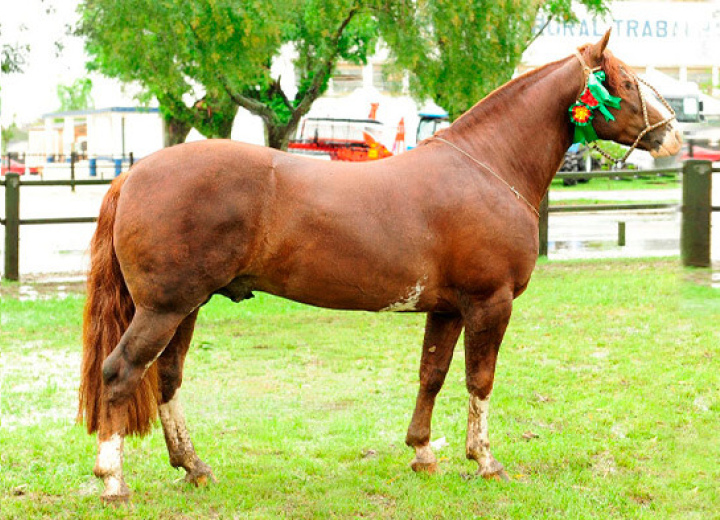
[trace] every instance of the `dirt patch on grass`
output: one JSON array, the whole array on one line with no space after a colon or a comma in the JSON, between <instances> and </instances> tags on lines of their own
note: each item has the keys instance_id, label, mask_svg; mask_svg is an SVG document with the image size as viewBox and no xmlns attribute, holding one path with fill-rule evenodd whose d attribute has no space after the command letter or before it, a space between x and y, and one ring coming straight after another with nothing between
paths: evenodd
<instances>
[{"instance_id":1,"label":"dirt patch on grass","mask_svg":"<svg viewBox=\"0 0 720 520\"><path fill-rule=\"evenodd\" d=\"M0 286L0 298L8 298L21 300L34 300L63 299L70 295L84 295L86 290L86 282L85 273L67 273L60 275L56 274L38 275L31 275L23 276L21 282L15 283L3 282Z\"/></svg>"},{"instance_id":2,"label":"dirt patch on grass","mask_svg":"<svg viewBox=\"0 0 720 520\"><path fill-rule=\"evenodd\" d=\"M77 408L77 390L81 358L80 352L61 351L48 349L42 346L42 342L28 342L19 350L11 350L2 354L2 365L0 369L0 420L2 427L11 430L21 427L33 426L48 421L73 421Z\"/></svg>"}]
</instances>

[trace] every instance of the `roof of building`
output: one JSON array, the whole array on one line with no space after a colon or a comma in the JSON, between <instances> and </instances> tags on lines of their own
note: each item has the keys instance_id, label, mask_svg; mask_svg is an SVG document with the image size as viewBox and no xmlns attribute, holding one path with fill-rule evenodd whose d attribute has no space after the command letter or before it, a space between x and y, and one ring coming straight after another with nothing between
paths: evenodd
<instances>
[{"instance_id":1,"label":"roof of building","mask_svg":"<svg viewBox=\"0 0 720 520\"><path fill-rule=\"evenodd\" d=\"M155 107L106 107L108 108L74 110L53 112L44 114L42 118L55 118L64 117L85 116L93 114L97 114L113 112L128 113L158 113L159 109Z\"/></svg>"}]
</instances>

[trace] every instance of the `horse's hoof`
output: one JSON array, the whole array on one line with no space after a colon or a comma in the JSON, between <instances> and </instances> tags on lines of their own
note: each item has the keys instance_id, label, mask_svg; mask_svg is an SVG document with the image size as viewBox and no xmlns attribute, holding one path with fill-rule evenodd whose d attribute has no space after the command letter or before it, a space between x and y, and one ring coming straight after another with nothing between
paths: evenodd
<instances>
[{"instance_id":1,"label":"horse's hoof","mask_svg":"<svg viewBox=\"0 0 720 520\"><path fill-rule=\"evenodd\" d=\"M411 463L411 467L413 471L418 472L423 472L429 474L433 474L437 472L437 461L428 462L424 462L413 460Z\"/></svg>"},{"instance_id":2,"label":"horse's hoof","mask_svg":"<svg viewBox=\"0 0 720 520\"><path fill-rule=\"evenodd\" d=\"M217 481L213 474L211 468L203 463L190 472L188 472L185 478L185 482L192 484L196 487L203 487L211 483L216 483Z\"/></svg>"},{"instance_id":3,"label":"horse's hoof","mask_svg":"<svg viewBox=\"0 0 720 520\"><path fill-rule=\"evenodd\" d=\"M104 494L100 497L102 502L104 506L119 507L129 504L130 500L130 494L129 492L126 494L118 494L108 495Z\"/></svg>"},{"instance_id":4,"label":"horse's hoof","mask_svg":"<svg viewBox=\"0 0 720 520\"><path fill-rule=\"evenodd\" d=\"M492 480L509 482L510 479L506 472L502 468L498 471L493 473L481 474L482 477L488 480ZM480 474L480 472L477 473Z\"/></svg>"}]
</instances>

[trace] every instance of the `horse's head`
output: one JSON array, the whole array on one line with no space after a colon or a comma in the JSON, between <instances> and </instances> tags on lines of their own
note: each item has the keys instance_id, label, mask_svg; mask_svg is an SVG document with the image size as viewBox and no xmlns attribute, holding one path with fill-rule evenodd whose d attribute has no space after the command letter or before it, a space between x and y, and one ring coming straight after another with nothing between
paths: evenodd
<instances>
[{"instance_id":1,"label":"horse's head","mask_svg":"<svg viewBox=\"0 0 720 520\"><path fill-rule=\"evenodd\" d=\"M672 126L673 120L671 111L661 105L662 98L657 98L650 93L641 89L640 80L630 67L618 59L606 48L610 34L609 29L598 43L582 46L577 52L587 76L596 70L602 70L605 75L605 83L608 93L620 99L619 108L611 106L606 107L615 119L603 117L600 113L592 121L592 125L599 138L639 148L650 152L654 157L674 155L679 151L682 142L680 132Z\"/></svg>"}]
</instances>

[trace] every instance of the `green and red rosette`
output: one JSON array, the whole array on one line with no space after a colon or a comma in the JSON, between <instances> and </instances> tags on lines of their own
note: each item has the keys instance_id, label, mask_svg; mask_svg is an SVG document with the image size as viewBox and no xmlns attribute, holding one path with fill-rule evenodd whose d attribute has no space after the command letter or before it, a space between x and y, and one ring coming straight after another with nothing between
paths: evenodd
<instances>
[{"instance_id":1,"label":"green and red rosette","mask_svg":"<svg viewBox=\"0 0 720 520\"><path fill-rule=\"evenodd\" d=\"M608 109L608 106L619 109L621 98L611 95L603 85L602 83L605 79L605 75L604 71L597 71L589 74L587 87L583 92L578 101L569 108L570 120L575 125L575 129L573 143L586 143L599 139L592 125L592 121L594 117L594 110L601 112L607 121L613 121L615 118Z\"/></svg>"}]
</instances>

